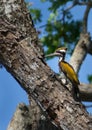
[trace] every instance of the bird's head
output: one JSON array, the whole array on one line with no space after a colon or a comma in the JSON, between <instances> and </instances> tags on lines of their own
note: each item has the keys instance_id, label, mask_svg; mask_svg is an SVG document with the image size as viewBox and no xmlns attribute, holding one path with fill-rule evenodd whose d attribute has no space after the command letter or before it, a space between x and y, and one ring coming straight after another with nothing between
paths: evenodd
<instances>
[{"instance_id":1,"label":"bird's head","mask_svg":"<svg viewBox=\"0 0 92 130\"><path fill-rule=\"evenodd\" d=\"M54 53L48 55L45 57L56 56L61 57L65 57L65 56L67 49L66 47L61 47L57 49L56 49Z\"/></svg>"},{"instance_id":2,"label":"bird's head","mask_svg":"<svg viewBox=\"0 0 92 130\"><path fill-rule=\"evenodd\" d=\"M65 47L61 47L59 48L54 52L56 55L57 56L64 56L66 54L67 48Z\"/></svg>"}]
</instances>

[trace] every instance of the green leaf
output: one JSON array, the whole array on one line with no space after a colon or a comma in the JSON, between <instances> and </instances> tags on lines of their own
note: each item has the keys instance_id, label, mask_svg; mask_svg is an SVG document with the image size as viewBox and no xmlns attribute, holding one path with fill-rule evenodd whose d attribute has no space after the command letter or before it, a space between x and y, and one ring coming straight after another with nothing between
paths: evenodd
<instances>
[{"instance_id":1,"label":"green leaf","mask_svg":"<svg viewBox=\"0 0 92 130\"><path fill-rule=\"evenodd\" d=\"M46 2L46 0L39 0L42 2Z\"/></svg>"},{"instance_id":2,"label":"green leaf","mask_svg":"<svg viewBox=\"0 0 92 130\"><path fill-rule=\"evenodd\" d=\"M30 12L32 16L32 18L35 23L40 22L41 22L41 17L42 15L40 10L38 9L32 9L31 7Z\"/></svg>"},{"instance_id":3,"label":"green leaf","mask_svg":"<svg viewBox=\"0 0 92 130\"><path fill-rule=\"evenodd\" d=\"M88 79L89 83L92 83L92 75L88 75Z\"/></svg>"}]
</instances>

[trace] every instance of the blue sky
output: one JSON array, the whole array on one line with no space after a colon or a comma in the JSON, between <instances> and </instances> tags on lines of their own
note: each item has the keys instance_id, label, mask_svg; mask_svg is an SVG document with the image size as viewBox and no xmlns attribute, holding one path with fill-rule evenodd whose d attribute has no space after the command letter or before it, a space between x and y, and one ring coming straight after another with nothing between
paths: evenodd
<instances>
[{"instance_id":1,"label":"blue sky","mask_svg":"<svg viewBox=\"0 0 92 130\"><path fill-rule=\"evenodd\" d=\"M19 103L23 102L27 104L28 104L27 94L25 92L15 80L3 67L1 70L0 68L0 129L2 130L6 130L7 127L9 122L11 119L16 108ZM79 73L79 79L81 82L88 83L86 75L87 76L88 74L92 74L92 56L88 55L83 63L83 64ZM49 7L49 3L44 3L44 5L39 3L40 0L31 0L33 4L34 7L41 8L42 12L46 15L43 15L43 25L45 24L49 16L49 12L47 10L48 5ZM48 62L49 65L53 71L58 72L58 58L55 58L49 61ZM84 11L80 6L80 9L75 8L73 9L72 10L73 13L76 14L75 19L82 19L82 18ZM92 34L92 19L92 10L89 16L88 29L91 34ZM90 108L88 109L89 113L92 113L92 108ZM67 54L66 59L68 62L70 58ZM35 27L38 29L41 24L39 24ZM42 37L44 34L43 32ZM88 104L90 103L85 103Z\"/></svg>"}]
</instances>

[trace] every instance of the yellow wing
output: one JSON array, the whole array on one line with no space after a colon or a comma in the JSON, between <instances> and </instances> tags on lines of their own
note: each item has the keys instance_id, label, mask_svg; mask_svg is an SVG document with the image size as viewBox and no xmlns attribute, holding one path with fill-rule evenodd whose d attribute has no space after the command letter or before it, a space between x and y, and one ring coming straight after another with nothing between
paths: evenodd
<instances>
[{"instance_id":1,"label":"yellow wing","mask_svg":"<svg viewBox=\"0 0 92 130\"><path fill-rule=\"evenodd\" d=\"M75 72L72 66L66 62L65 61L61 61L59 64L61 70L71 82L73 84L78 84L76 85L80 84L76 73Z\"/></svg>"}]
</instances>

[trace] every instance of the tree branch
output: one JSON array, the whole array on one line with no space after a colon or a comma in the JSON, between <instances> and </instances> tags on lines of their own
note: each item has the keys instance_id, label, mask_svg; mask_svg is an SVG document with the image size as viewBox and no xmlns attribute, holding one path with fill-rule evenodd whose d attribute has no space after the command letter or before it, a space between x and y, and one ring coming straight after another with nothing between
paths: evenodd
<instances>
[{"instance_id":1,"label":"tree branch","mask_svg":"<svg viewBox=\"0 0 92 130\"><path fill-rule=\"evenodd\" d=\"M80 39L77 45L76 46L70 61L70 65L71 63L77 73L79 72L80 68L80 67L82 64L87 54L88 53L92 54L92 42L90 36L91 35L87 33L87 29L88 15L92 6L91 7L92 3L92 2L86 3L87 5L86 10L84 14L83 23L83 34L80 35ZM82 84L82 87L81 85L79 86L81 94L81 97L83 101L92 101L91 97L92 93L91 89L92 91L92 89L91 85L87 85L89 86Z\"/></svg>"},{"instance_id":2,"label":"tree branch","mask_svg":"<svg viewBox=\"0 0 92 130\"><path fill-rule=\"evenodd\" d=\"M79 2L78 0L77 4L80 5L90 5L91 6L92 5L92 1L90 0L87 2Z\"/></svg>"},{"instance_id":3,"label":"tree branch","mask_svg":"<svg viewBox=\"0 0 92 130\"><path fill-rule=\"evenodd\" d=\"M39 122L36 121L39 121L41 115L39 114L41 114L40 110L37 106L35 103L35 105L31 105L31 107L26 105L23 103L22 103L18 105L14 114L11 121L8 126L7 130L12 130L10 129L15 130L36 130L39 125ZM34 120L37 119L39 120Z\"/></svg>"},{"instance_id":4,"label":"tree branch","mask_svg":"<svg viewBox=\"0 0 92 130\"><path fill-rule=\"evenodd\" d=\"M73 8L74 7L78 4L78 1L77 0L73 0L72 5L71 5L64 10L64 12L66 12Z\"/></svg>"},{"instance_id":5,"label":"tree branch","mask_svg":"<svg viewBox=\"0 0 92 130\"><path fill-rule=\"evenodd\" d=\"M87 30L88 26L87 28L88 17L90 10L92 7L89 5L87 5L84 15L83 20L83 33L87 33Z\"/></svg>"},{"instance_id":6,"label":"tree branch","mask_svg":"<svg viewBox=\"0 0 92 130\"><path fill-rule=\"evenodd\" d=\"M80 93L82 101L92 102L92 84L87 84L81 83L79 87L80 91Z\"/></svg>"},{"instance_id":7,"label":"tree branch","mask_svg":"<svg viewBox=\"0 0 92 130\"><path fill-rule=\"evenodd\" d=\"M90 47L91 45L92 47L91 43L92 43L91 41L90 34L86 33L87 34L80 34L80 38L77 45L76 46L72 55L71 60L70 58L70 63L74 68L76 72L77 73L78 73L83 62L87 54Z\"/></svg>"}]
</instances>

